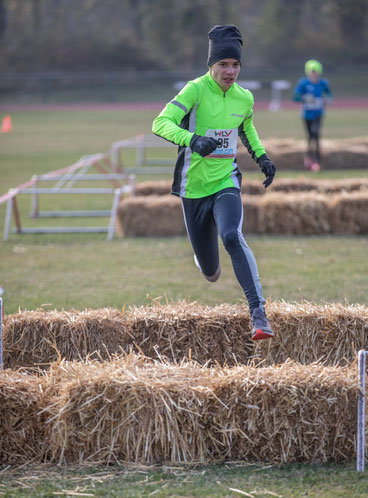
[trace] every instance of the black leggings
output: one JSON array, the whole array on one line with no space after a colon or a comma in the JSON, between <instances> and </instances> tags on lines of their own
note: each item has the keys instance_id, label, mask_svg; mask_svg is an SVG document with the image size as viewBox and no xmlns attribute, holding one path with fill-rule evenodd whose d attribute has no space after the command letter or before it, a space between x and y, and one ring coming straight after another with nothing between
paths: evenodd
<instances>
[{"instance_id":1,"label":"black leggings","mask_svg":"<svg viewBox=\"0 0 368 498\"><path fill-rule=\"evenodd\" d=\"M219 258L218 233L219 233L225 248L230 255L234 271L248 301L251 313L257 307L263 308L265 303L255 258L247 244L242 233L243 209L240 192L237 188L227 188L210 196L196 199L182 198L183 213L189 238L201 269L205 276L212 277L220 267Z\"/></svg>"},{"instance_id":2,"label":"black leggings","mask_svg":"<svg viewBox=\"0 0 368 498\"><path fill-rule=\"evenodd\" d=\"M318 116L313 119L305 119L305 125L307 133L308 145L308 154L311 158L316 160L318 163L320 160L320 146L319 148L320 131L322 120L322 116Z\"/></svg>"}]
</instances>

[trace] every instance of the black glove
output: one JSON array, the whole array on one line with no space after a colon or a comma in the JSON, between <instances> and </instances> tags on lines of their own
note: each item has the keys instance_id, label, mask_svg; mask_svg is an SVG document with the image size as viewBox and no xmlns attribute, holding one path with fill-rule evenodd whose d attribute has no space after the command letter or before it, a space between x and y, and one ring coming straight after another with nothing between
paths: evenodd
<instances>
[{"instance_id":1,"label":"black glove","mask_svg":"<svg viewBox=\"0 0 368 498\"><path fill-rule=\"evenodd\" d=\"M266 177L266 179L263 183L266 189L272 182L274 178L276 171L276 169L274 165L271 161L267 156L268 155L264 154L258 159L258 163L262 171Z\"/></svg>"},{"instance_id":2,"label":"black glove","mask_svg":"<svg viewBox=\"0 0 368 498\"><path fill-rule=\"evenodd\" d=\"M194 134L190 142L190 149L194 152L198 153L200 156L204 157L212 153L217 147L220 143L219 140L209 137L202 136Z\"/></svg>"}]
</instances>

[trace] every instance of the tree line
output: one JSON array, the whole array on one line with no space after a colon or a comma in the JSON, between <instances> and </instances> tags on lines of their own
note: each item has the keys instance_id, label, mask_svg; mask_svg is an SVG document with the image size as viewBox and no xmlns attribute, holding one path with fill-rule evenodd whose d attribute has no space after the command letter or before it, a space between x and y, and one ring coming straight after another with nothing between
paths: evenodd
<instances>
[{"instance_id":1,"label":"tree line","mask_svg":"<svg viewBox=\"0 0 368 498\"><path fill-rule=\"evenodd\" d=\"M213 25L231 23L237 25L242 32L245 40L244 62L251 67L287 68L292 67L311 57L319 59L332 65L351 64L368 64L368 39L368 0L116 0L13 0L0 0L0 70L9 72L26 71L58 71L191 70L205 67L208 47L207 33Z\"/></svg>"}]
</instances>

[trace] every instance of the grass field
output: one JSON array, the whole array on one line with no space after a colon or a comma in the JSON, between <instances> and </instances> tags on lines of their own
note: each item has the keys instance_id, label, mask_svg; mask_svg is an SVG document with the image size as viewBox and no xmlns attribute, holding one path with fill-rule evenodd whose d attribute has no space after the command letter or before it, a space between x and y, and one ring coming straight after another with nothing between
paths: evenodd
<instances>
[{"instance_id":1,"label":"grass field","mask_svg":"<svg viewBox=\"0 0 368 498\"><path fill-rule=\"evenodd\" d=\"M192 251L186 237L167 239L118 239L107 243L105 234L77 234L49 235L11 235L9 242L0 242L0 286L4 288L3 298L6 314L14 313L19 309L72 309L130 306L183 299L211 305L244 300L231 268L229 259L221 247L222 278L213 286L201 278L192 261ZM338 465L297 465L274 467L231 464L190 468L175 468L133 469L129 466L92 469L59 469L47 467L0 470L0 496L49 496L75 494L89 496L242 496L229 488L241 490L249 496L314 496L318 497L363 496L368 494L368 476L355 473L353 463ZM160 110L44 110L12 111L13 129L11 133L0 135L0 196L10 188L26 181L33 175L48 172L76 162L82 155L107 151L114 141L150 132L152 119ZM282 299L289 301L330 301L368 304L368 237L251 237L246 238L256 256L266 298L271 300ZM303 132L298 114L293 111L268 112L258 111L254 120L261 138L282 137L303 138ZM330 109L324 127L324 137L345 138L363 135L366 124L366 109ZM312 178L368 177L368 169L359 171L321 172ZM24 225L36 223L28 218L30 200L24 196L19 204ZM110 207L111 199L86 199L87 206ZM54 206L55 198L45 197L42 208L49 209ZM2 234L6 206L0 205L0 229ZM278 176L303 176L303 173L278 172ZM262 175L253 172L246 177L262 180ZM128 156L127 164L135 158Z\"/></svg>"},{"instance_id":2,"label":"grass field","mask_svg":"<svg viewBox=\"0 0 368 498\"><path fill-rule=\"evenodd\" d=\"M79 468L69 469L46 466L10 470L0 475L0 495L11 497L91 496L98 497L133 497L137 498L153 496L162 497L227 497L232 498L244 496L259 498L270 498L274 497L293 498L299 497L330 498L362 497L368 494L368 479L365 473L357 474L352 464L304 465L300 464L279 466L263 465L254 465L232 462L224 464L186 467L154 467L114 466L102 468Z\"/></svg>"}]
</instances>

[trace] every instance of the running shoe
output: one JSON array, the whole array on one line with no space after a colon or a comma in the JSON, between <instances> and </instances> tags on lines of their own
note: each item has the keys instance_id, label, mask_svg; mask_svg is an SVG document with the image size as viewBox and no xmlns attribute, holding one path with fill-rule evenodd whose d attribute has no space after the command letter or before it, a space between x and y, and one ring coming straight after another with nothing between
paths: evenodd
<instances>
[{"instance_id":1,"label":"running shoe","mask_svg":"<svg viewBox=\"0 0 368 498\"><path fill-rule=\"evenodd\" d=\"M265 313L264 310L260 308L256 308L253 312L251 317L252 327L252 334L251 338L253 341L272 338L275 337Z\"/></svg>"},{"instance_id":2,"label":"running shoe","mask_svg":"<svg viewBox=\"0 0 368 498\"><path fill-rule=\"evenodd\" d=\"M318 162L313 162L310 167L310 171L316 172L320 171L320 166Z\"/></svg>"}]
</instances>

